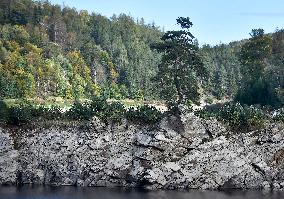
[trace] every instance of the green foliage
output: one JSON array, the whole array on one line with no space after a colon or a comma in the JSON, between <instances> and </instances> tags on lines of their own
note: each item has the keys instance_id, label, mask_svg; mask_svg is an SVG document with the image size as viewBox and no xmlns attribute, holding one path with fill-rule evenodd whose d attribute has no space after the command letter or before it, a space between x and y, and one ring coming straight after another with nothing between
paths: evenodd
<instances>
[{"instance_id":1,"label":"green foliage","mask_svg":"<svg viewBox=\"0 0 284 199\"><path fill-rule=\"evenodd\" d=\"M272 37L268 35L265 35L263 29L253 29L249 41L243 44L240 54L240 62L241 62L243 66L241 71L245 79L242 81L254 81L262 77L263 77L264 70L265 66L265 59L269 58L271 56L272 50Z\"/></svg>"},{"instance_id":2,"label":"green foliage","mask_svg":"<svg viewBox=\"0 0 284 199\"><path fill-rule=\"evenodd\" d=\"M242 105L238 103L230 103L222 105L221 105L214 107L209 107L196 112L196 114L203 118L207 119L213 117L213 118L217 118L218 120L223 122L228 125L231 129L232 130L237 132L240 133L249 131L262 128L267 120L269 119L268 117L263 110L260 109L252 106Z\"/></svg>"},{"instance_id":3,"label":"green foliage","mask_svg":"<svg viewBox=\"0 0 284 199\"><path fill-rule=\"evenodd\" d=\"M129 99L130 97L129 91L125 85L121 85L120 88L119 88L122 99Z\"/></svg>"},{"instance_id":4,"label":"green foliage","mask_svg":"<svg viewBox=\"0 0 284 199\"><path fill-rule=\"evenodd\" d=\"M266 80L265 69L268 66L267 59L271 57L272 51L272 37L268 35L265 35L263 29L253 29L249 41L243 44L240 54L240 61L242 65L241 71L242 75L242 83L237 95L236 98L237 101L250 105L255 104L268 105L273 105L273 98L275 98L275 92L270 92L269 81L270 80Z\"/></svg>"},{"instance_id":5,"label":"green foliage","mask_svg":"<svg viewBox=\"0 0 284 199\"><path fill-rule=\"evenodd\" d=\"M210 97L209 97L205 99L205 102L208 104L213 104L214 100Z\"/></svg>"},{"instance_id":6,"label":"green foliage","mask_svg":"<svg viewBox=\"0 0 284 199\"><path fill-rule=\"evenodd\" d=\"M147 95L148 98L155 97L151 91L152 84L151 79L155 74L160 58L160 54L150 48L151 43L159 41L162 33L154 24L145 24L144 20L137 21L131 17L123 14L109 18L95 14L90 14L86 11L78 11L67 6L62 8L58 5L53 5L47 1L18 0L0 1L0 94L2 98L36 97L45 98L51 96L60 96L67 99L91 98L95 95L99 95L97 88L106 86L108 89L107 94L109 98L121 99L126 97L135 99L141 96L132 96L130 91L139 89L139 94Z\"/></svg>"},{"instance_id":7,"label":"green foliage","mask_svg":"<svg viewBox=\"0 0 284 199\"><path fill-rule=\"evenodd\" d=\"M95 116L99 118L106 123L111 122L120 122L124 118L136 123L153 124L157 122L161 119L162 115L160 111L153 107L145 105L146 106L139 106L136 108L132 108L126 109L122 103L118 102L108 103L105 99L101 98L96 98L91 101L84 102L76 101L72 106L67 112L63 112L61 107L55 105L49 106L45 106L36 104L36 103L25 100L21 100L10 104L4 101L0 101L0 122L4 124L19 125L30 123L38 121L55 120L68 120L85 121L90 119Z\"/></svg>"},{"instance_id":8,"label":"green foliage","mask_svg":"<svg viewBox=\"0 0 284 199\"><path fill-rule=\"evenodd\" d=\"M107 121L110 120L118 122L119 121L124 117L125 109L123 105L121 103L117 102L109 104L102 98L97 98L90 102L83 103L79 102L76 102L68 112L67 115L69 118L83 120L88 120L95 116L96 116L103 120L103 121Z\"/></svg>"},{"instance_id":9,"label":"green foliage","mask_svg":"<svg viewBox=\"0 0 284 199\"><path fill-rule=\"evenodd\" d=\"M122 99L122 95L119 87L116 83L111 83L110 85L108 84L104 85L102 89L102 94L104 98L109 99L118 99L116 100Z\"/></svg>"},{"instance_id":10,"label":"green foliage","mask_svg":"<svg viewBox=\"0 0 284 199\"><path fill-rule=\"evenodd\" d=\"M9 117L7 123L10 124L15 125L19 125L31 122L33 118L33 112L34 108L29 104L22 103L17 106L13 107L10 108L9 113Z\"/></svg>"},{"instance_id":11,"label":"green foliage","mask_svg":"<svg viewBox=\"0 0 284 199\"><path fill-rule=\"evenodd\" d=\"M144 100L144 95L142 90L136 87L132 87L129 92L130 98L130 99L137 100Z\"/></svg>"},{"instance_id":12,"label":"green foliage","mask_svg":"<svg viewBox=\"0 0 284 199\"><path fill-rule=\"evenodd\" d=\"M40 105L41 106L36 106L33 111L33 117L38 118L40 118L44 120L61 120L66 118L65 113L62 112L62 107L55 105L53 105L49 107L47 107Z\"/></svg>"},{"instance_id":13,"label":"green foliage","mask_svg":"<svg viewBox=\"0 0 284 199\"><path fill-rule=\"evenodd\" d=\"M20 125L43 119L44 120L55 120L64 119L66 114L62 113L61 107L53 105L54 106L48 107L41 105L39 105L33 102L29 101L25 99L21 99L10 103L4 100L0 100L0 111L1 115L0 118L0 122L4 124L16 125Z\"/></svg>"},{"instance_id":14,"label":"green foliage","mask_svg":"<svg viewBox=\"0 0 284 199\"><path fill-rule=\"evenodd\" d=\"M209 93L218 99L227 98L237 95L236 99L242 103L251 104L269 104L280 107L284 105L284 30L278 30L273 34L266 35L261 29L252 30L251 39L211 47L206 45L199 49L197 42L189 30L193 26L188 18L178 17L177 22L181 27L181 31L170 31L164 34L155 24L146 24L143 19L137 20L127 15L123 14L109 18L94 13L90 14L86 11L78 11L67 6L62 8L58 5L53 5L47 1L17 0L2 0L0 4L0 99L17 98L38 98L45 99L51 96L59 96L65 99L73 99L80 100L84 98L91 99L96 96L113 99L130 99L141 100L164 99L171 103L198 103L200 92ZM155 76L157 81L152 81ZM206 80L203 76L209 76Z\"/></svg>"},{"instance_id":15,"label":"green foliage","mask_svg":"<svg viewBox=\"0 0 284 199\"><path fill-rule=\"evenodd\" d=\"M201 48L201 52L204 64L208 72L208 80L202 82L202 86L204 90L204 93L208 93L212 94L215 98L221 99L225 97L234 97L237 92L239 84L241 77L240 71L241 65L238 59L237 55L240 50L239 41L234 43L226 44L222 44L214 46L205 45Z\"/></svg>"},{"instance_id":16,"label":"green foliage","mask_svg":"<svg viewBox=\"0 0 284 199\"><path fill-rule=\"evenodd\" d=\"M121 120L121 119L125 118L125 116L126 110L123 104L118 102L113 102L115 103L112 103L105 107L107 108L101 112L97 112L97 113L103 120L104 121L108 121L110 120L116 122L120 122Z\"/></svg>"},{"instance_id":17,"label":"green foliage","mask_svg":"<svg viewBox=\"0 0 284 199\"><path fill-rule=\"evenodd\" d=\"M0 123L6 123L9 119L10 111L8 106L7 103L2 100L0 102Z\"/></svg>"},{"instance_id":18,"label":"green foliage","mask_svg":"<svg viewBox=\"0 0 284 199\"><path fill-rule=\"evenodd\" d=\"M160 111L153 107L145 105L143 106L139 106L135 108L131 106L128 110L122 103L118 102L107 103L105 99L101 98L96 98L91 101L93 102L82 103L78 102L74 104L67 114L68 118L83 120L88 120L95 116L101 119L105 122L113 121L114 122L120 122L124 118L134 122L146 124L153 124L159 121L162 115Z\"/></svg>"},{"instance_id":19,"label":"green foliage","mask_svg":"<svg viewBox=\"0 0 284 199\"><path fill-rule=\"evenodd\" d=\"M128 110L126 114L126 118L131 121L140 123L153 124L159 122L162 116L162 113L154 107L146 105L135 108L133 108L133 107Z\"/></svg>"},{"instance_id":20,"label":"green foliage","mask_svg":"<svg viewBox=\"0 0 284 199\"><path fill-rule=\"evenodd\" d=\"M35 108L32 104L25 100L22 100L18 102L18 103L11 106L12 105L9 106L6 102L2 100L0 104L1 118L1 122L4 123L14 125L19 125L30 122L32 119L34 115L34 112Z\"/></svg>"},{"instance_id":21,"label":"green foliage","mask_svg":"<svg viewBox=\"0 0 284 199\"><path fill-rule=\"evenodd\" d=\"M166 32L162 38L163 43L158 43L153 46L154 48L163 53L162 61L158 68L158 72L155 78L160 89L160 94L161 98L165 100L169 103L178 103L176 104L185 103L188 99L194 102L198 102L199 98L197 76L202 77L206 74L206 71L203 64L200 56L198 52L198 46L194 42L194 37L189 30L193 24L188 20L190 19L181 17L177 19L177 23L181 26L182 30L178 31L170 31Z\"/></svg>"},{"instance_id":22,"label":"green foliage","mask_svg":"<svg viewBox=\"0 0 284 199\"><path fill-rule=\"evenodd\" d=\"M89 103L83 103L76 101L69 111L67 113L67 117L74 119L87 120L93 117L94 115L94 111Z\"/></svg>"},{"instance_id":23,"label":"green foliage","mask_svg":"<svg viewBox=\"0 0 284 199\"><path fill-rule=\"evenodd\" d=\"M269 85L266 81L262 79L259 79L254 82L247 83L245 87L241 90L239 90L235 98L235 100L245 104L249 104L250 105L254 104L267 105L272 103L272 97L273 96L269 95Z\"/></svg>"}]
</instances>

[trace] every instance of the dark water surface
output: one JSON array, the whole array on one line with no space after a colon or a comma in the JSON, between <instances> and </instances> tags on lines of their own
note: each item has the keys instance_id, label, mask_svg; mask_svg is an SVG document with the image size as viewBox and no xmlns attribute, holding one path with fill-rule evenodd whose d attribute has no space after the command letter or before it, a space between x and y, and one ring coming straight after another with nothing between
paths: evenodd
<instances>
[{"instance_id":1,"label":"dark water surface","mask_svg":"<svg viewBox=\"0 0 284 199\"><path fill-rule=\"evenodd\" d=\"M213 191L200 191L196 190L188 191L146 191L134 189L127 190L123 189L95 188L88 188L66 187L33 187L26 186L22 187L0 187L0 199L284 199L284 192L278 192L270 193L272 192L250 191L246 191L232 190L223 192Z\"/></svg>"}]
</instances>

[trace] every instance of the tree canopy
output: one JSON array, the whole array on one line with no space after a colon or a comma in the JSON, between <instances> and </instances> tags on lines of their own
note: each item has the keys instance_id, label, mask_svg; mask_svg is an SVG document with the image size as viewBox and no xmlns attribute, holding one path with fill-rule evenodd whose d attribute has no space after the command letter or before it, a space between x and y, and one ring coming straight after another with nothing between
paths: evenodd
<instances>
[{"instance_id":1,"label":"tree canopy","mask_svg":"<svg viewBox=\"0 0 284 199\"><path fill-rule=\"evenodd\" d=\"M162 42L156 44L152 46L163 54L161 63L159 65L157 74L155 78L159 87L161 88L160 94L161 98L166 100L169 103L176 103L178 104L187 102L189 100L193 102L198 102L199 96L199 87L197 77L205 77L206 71L201 59L201 57L198 51L199 50L198 46L194 41L194 37L189 30L193 25L189 18L179 17L176 22L181 26L181 30L177 31L169 31L164 34L162 38Z\"/></svg>"},{"instance_id":2,"label":"tree canopy","mask_svg":"<svg viewBox=\"0 0 284 199\"><path fill-rule=\"evenodd\" d=\"M94 13L90 14L86 11L77 11L76 9L64 6L52 5L48 1L16 0L2 0L0 4L0 83L0 98L12 98L36 96L42 98L50 96L59 96L65 98L88 98L94 95L103 95L107 98L143 98L150 99L156 96L152 91L152 84L151 79L155 73L161 56L150 48L150 44L159 40L162 34L159 28L153 24L145 24L143 19L135 21L131 16L123 14L109 18Z\"/></svg>"},{"instance_id":3,"label":"tree canopy","mask_svg":"<svg viewBox=\"0 0 284 199\"><path fill-rule=\"evenodd\" d=\"M53 5L47 1L17 0L1 0L0 5L0 98L36 98L61 97L67 99L91 98L95 96L102 96L115 99L166 100L169 104L194 102L198 103L199 99L210 101L215 98L220 99L234 99L245 104L257 104L281 107L284 103L284 30L278 30L274 33L267 34L261 29L252 30L250 39L212 46L206 45L200 47L197 40L190 32L193 25L189 18L181 17L176 20L181 29L164 33L155 23L147 24L143 18L137 20L126 14L114 15L110 18L98 14L72 8L65 6Z\"/></svg>"}]
</instances>

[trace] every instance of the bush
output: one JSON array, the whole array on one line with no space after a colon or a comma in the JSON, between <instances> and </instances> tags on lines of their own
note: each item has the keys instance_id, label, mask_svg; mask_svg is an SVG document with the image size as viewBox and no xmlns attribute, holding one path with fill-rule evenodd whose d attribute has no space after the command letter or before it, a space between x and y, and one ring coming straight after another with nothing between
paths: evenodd
<instances>
[{"instance_id":1,"label":"bush","mask_svg":"<svg viewBox=\"0 0 284 199\"><path fill-rule=\"evenodd\" d=\"M19 125L31 122L32 118L31 109L28 107L12 107L10 111L10 116L7 123L13 125Z\"/></svg>"},{"instance_id":2,"label":"bush","mask_svg":"<svg viewBox=\"0 0 284 199\"><path fill-rule=\"evenodd\" d=\"M113 102L115 103L112 103L107 106L106 105L106 109L100 113L101 112L98 112L95 114L105 121L110 120L117 122L121 121L121 119L125 117L126 110L123 104L118 102Z\"/></svg>"},{"instance_id":3,"label":"bush","mask_svg":"<svg viewBox=\"0 0 284 199\"><path fill-rule=\"evenodd\" d=\"M18 104L16 104L13 106L9 107L8 118L6 122L8 124L15 125L19 125L31 122L32 118L33 120L33 115L35 114L36 110L35 106L31 103L25 100L21 100Z\"/></svg>"},{"instance_id":4,"label":"bush","mask_svg":"<svg viewBox=\"0 0 284 199\"><path fill-rule=\"evenodd\" d=\"M45 107L41 105L41 106L36 107L36 108L33 112L33 117L37 118L41 118L49 120L64 119L65 115L62 111L60 106L52 106L49 108Z\"/></svg>"},{"instance_id":5,"label":"bush","mask_svg":"<svg viewBox=\"0 0 284 199\"><path fill-rule=\"evenodd\" d=\"M46 107L42 105L37 105L25 100L22 100L18 102L13 102L13 104L9 105L4 101L0 101L0 122L7 124L18 125L29 123L38 119L47 120L72 119L75 120L88 120L95 116L96 116L106 122L110 120L115 122L119 122L123 118L127 118L128 120L140 123L147 123L152 124L157 122L161 119L162 113L155 108L150 106L143 106L136 108L130 108L128 111L123 104L119 102L116 102L109 104L107 102L104 98L95 98L90 102L86 102L82 103L78 101L74 103L72 107L65 113L63 113L61 108L57 106Z\"/></svg>"},{"instance_id":6,"label":"bush","mask_svg":"<svg viewBox=\"0 0 284 199\"><path fill-rule=\"evenodd\" d=\"M205 119L207 119L212 117L217 118L217 120L221 121L228 125L231 129L235 131L239 130L244 131L248 131L261 128L264 126L265 122L268 118L267 116L261 109L251 106L242 105L238 103L234 104L235 103L230 103L220 106L218 106L211 108L204 109L196 112L196 114Z\"/></svg>"},{"instance_id":7,"label":"bush","mask_svg":"<svg viewBox=\"0 0 284 199\"><path fill-rule=\"evenodd\" d=\"M68 112L67 114L68 118L74 119L87 120L91 119L92 117L96 116L105 121L109 119L115 121L119 121L124 117L125 113L125 108L121 103L117 102L110 104L108 104L106 100L102 98L95 98L97 99L93 99L91 103L84 103L76 102Z\"/></svg>"},{"instance_id":8,"label":"bush","mask_svg":"<svg viewBox=\"0 0 284 199\"><path fill-rule=\"evenodd\" d=\"M10 110L7 104L7 103L2 100L0 102L0 122L2 123L6 123L8 121L10 114Z\"/></svg>"},{"instance_id":9,"label":"bush","mask_svg":"<svg viewBox=\"0 0 284 199\"><path fill-rule=\"evenodd\" d=\"M281 106L281 100L280 95L279 97L276 89L271 87L269 82L260 78L255 82L248 82L246 86L240 90L239 89L235 97L235 101L242 103L240 104L254 105L259 104L263 106L268 105L270 105L274 107L278 107Z\"/></svg>"},{"instance_id":10,"label":"bush","mask_svg":"<svg viewBox=\"0 0 284 199\"><path fill-rule=\"evenodd\" d=\"M109 105L108 104L105 98L96 98L92 99L91 105L91 109L96 113L99 114L97 113L102 112L106 110Z\"/></svg>"},{"instance_id":11,"label":"bush","mask_svg":"<svg viewBox=\"0 0 284 199\"><path fill-rule=\"evenodd\" d=\"M146 105L142 106L137 108L138 109L133 108L133 107L128 110L126 114L126 117L128 120L140 123L140 122L150 124L156 123L156 122L160 121L161 117L162 117L162 113L154 107Z\"/></svg>"},{"instance_id":12,"label":"bush","mask_svg":"<svg viewBox=\"0 0 284 199\"><path fill-rule=\"evenodd\" d=\"M74 119L78 119L87 120L95 116L96 116L106 122L109 120L116 122L120 122L122 118L126 118L131 121L137 122L148 123L154 123L160 120L161 116L161 112L156 109L156 108L148 106L143 106L136 108L131 107L128 111L125 107L121 102L116 102L108 104L106 100L102 98L93 99L91 103L75 103L68 113L68 117Z\"/></svg>"},{"instance_id":13,"label":"bush","mask_svg":"<svg viewBox=\"0 0 284 199\"><path fill-rule=\"evenodd\" d=\"M53 106L49 108L47 108L43 106L39 106L33 103L26 100L18 100L20 101L15 101L12 103L8 103L4 101L0 101L0 122L5 124L18 125L29 123L40 118L47 119L59 119L64 117L64 113L61 113L61 108L57 106Z\"/></svg>"},{"instance_id":14,"label":"bush","mask_svg":"<svg viewBox=\"0 0 284 199\"><path fill-rule=\"evenodd\" d=\"M93 117L94 115L94 111L92 109L90 104L86 103L81 103L77 101L76 101L71 108L67 113L67 117L73 119L80 119L87 120Z\"/></svg>"}]
</instances>

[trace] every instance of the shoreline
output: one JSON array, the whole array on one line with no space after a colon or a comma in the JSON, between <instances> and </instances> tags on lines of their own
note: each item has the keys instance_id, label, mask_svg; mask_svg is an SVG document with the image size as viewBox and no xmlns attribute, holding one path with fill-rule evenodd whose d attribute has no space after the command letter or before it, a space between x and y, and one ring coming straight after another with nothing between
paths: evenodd
<instances>
[{"instance_id":1,"label":"shoreline","mask_svg":"<svg viewBox=\"0 0 284 199\"><path fill-rule=\"evenodd\" d=\"M118 124L107 124L94 117L91 121L81 125L51 125L47 127L22 128L14 129L0 128L0 184L22 184L71 185L81 187L142 187L149 190L170 189L184 190L188 189L217 190L228 188L276 190L284 190L284 163L283 159L284 149L284 126L273 125L261 130L242 134L231 133L223 126L215 120L204 120L188 112L180 118L173 116L168 116L162 119L160 123L153 126L134 125L124 120Z\"/></svg>"}]
</instances>

